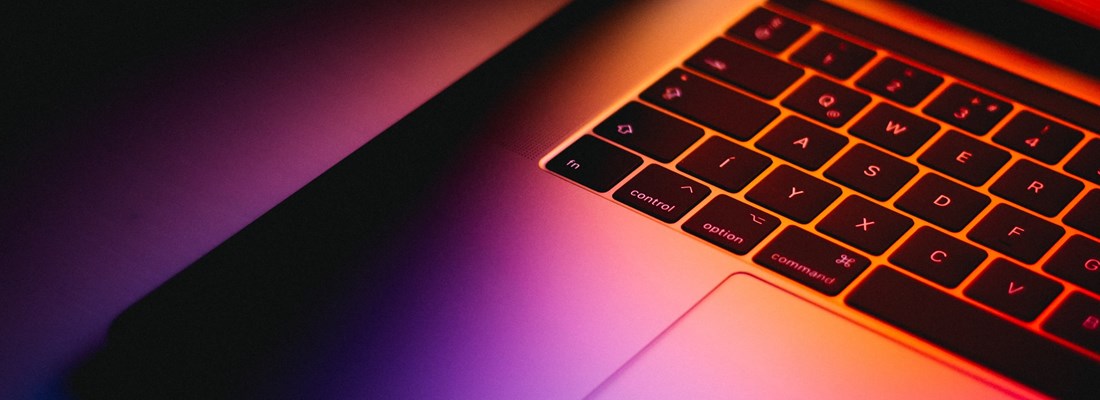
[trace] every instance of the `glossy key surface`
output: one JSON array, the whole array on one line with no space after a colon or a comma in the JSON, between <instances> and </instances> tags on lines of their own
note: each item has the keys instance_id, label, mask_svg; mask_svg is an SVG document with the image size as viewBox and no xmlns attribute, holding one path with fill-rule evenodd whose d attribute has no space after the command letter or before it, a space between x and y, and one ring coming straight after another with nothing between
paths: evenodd
<instances>
[{"instance_id":1,"label":"glossy key surface","mask_svg":"<svg viewBox=\"0 0 1100 400\"><path fill-rule=\"evenodd\" d=\"M674 70L641 94L644 99L685 116L739 140L746 140L752 137L780 113L777 109L749 96L709 81L701 77L682 70Z\"/></svg>"}]
</instances>

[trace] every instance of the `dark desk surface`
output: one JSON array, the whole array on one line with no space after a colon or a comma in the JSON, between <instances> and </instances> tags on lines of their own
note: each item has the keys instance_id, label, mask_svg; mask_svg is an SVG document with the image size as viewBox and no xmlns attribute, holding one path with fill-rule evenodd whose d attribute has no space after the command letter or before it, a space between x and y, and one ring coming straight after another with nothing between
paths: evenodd
<instances>
[{"instance_id":1,"label":"dark desk surface","mask_svg":"<svg viewBox=\"0 0 1100 400\"><path fill-rule=\"evenodd\" d=\"M56 9L43 6L12 13L21 23L9 26L16 38L14 71L0 80L12 99L15 118L5 117L0 142L0 345L0 398L64 398L64 374L101 342L111 319L128 306L557 9L564 0L514 2L489 0L440 5L427 1L380 4L230 4L208 1L191 6L119 5Z\"/></svg>"}]
</instances>

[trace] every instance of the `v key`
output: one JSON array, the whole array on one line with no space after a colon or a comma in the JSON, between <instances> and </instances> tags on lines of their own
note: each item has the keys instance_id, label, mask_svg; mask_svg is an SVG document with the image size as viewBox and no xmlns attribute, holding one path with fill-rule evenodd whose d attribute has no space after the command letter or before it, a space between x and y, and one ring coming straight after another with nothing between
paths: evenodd
<instances>
[{"instance_id":1,"label":"v key","mask_svg":"<svg viewBox=\"0 0 1100 400\"><path fill-rule=\"evenodd\" d=\"M992 262L980 276L964 291L965 295L998 310L1024 321L1031 321L1045 309L1063 289L1061 284L1004 259L998 259Z\"/></svg>"}]
</instances>

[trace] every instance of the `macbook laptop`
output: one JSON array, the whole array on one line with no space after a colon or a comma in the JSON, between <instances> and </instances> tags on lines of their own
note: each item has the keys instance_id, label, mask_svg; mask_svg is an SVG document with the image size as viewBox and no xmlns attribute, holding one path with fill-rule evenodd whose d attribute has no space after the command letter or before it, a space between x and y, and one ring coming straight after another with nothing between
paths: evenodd
<instances>
[{"instance_id":1,"label":"macbook laptop","mask_svg":"<svg viewBox=\"0 0 1100 400\"><path fill-rule=\"evenodd\" d=\"M1096 397L1100 380L1100 135L1100 79L906 4L881 2L703 1L579 4L568 6L119 315L104 346L70 378L75 395L85 398L1069 398ZM1072 22L1015 4L1032 21ZM1087 54L1093 41L1063 36Z\"/></svg>"}]
</instances>

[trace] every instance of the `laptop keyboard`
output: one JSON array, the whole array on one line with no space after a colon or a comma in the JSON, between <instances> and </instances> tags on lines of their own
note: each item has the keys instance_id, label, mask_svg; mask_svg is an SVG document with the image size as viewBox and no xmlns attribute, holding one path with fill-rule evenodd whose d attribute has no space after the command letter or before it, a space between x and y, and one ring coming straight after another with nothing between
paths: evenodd
<instances>
[{"instance_id":1,"label":"laptop keyboard","mask_svg":"<svg viewBox=\"0 0 1100 400\"><path fill-rule=\"evenodd\" d=\"M1027 98L1009 98L994 88L979 87L944 70L926 65L779 8L758 8L684 62L544 164L547 169L719 247L828 296L837 296L850 306L1011 377L1051 393L1093 386L1100 370L1100 190L1100 135L1031 106Z\"/></svg>"}]
</instances>

